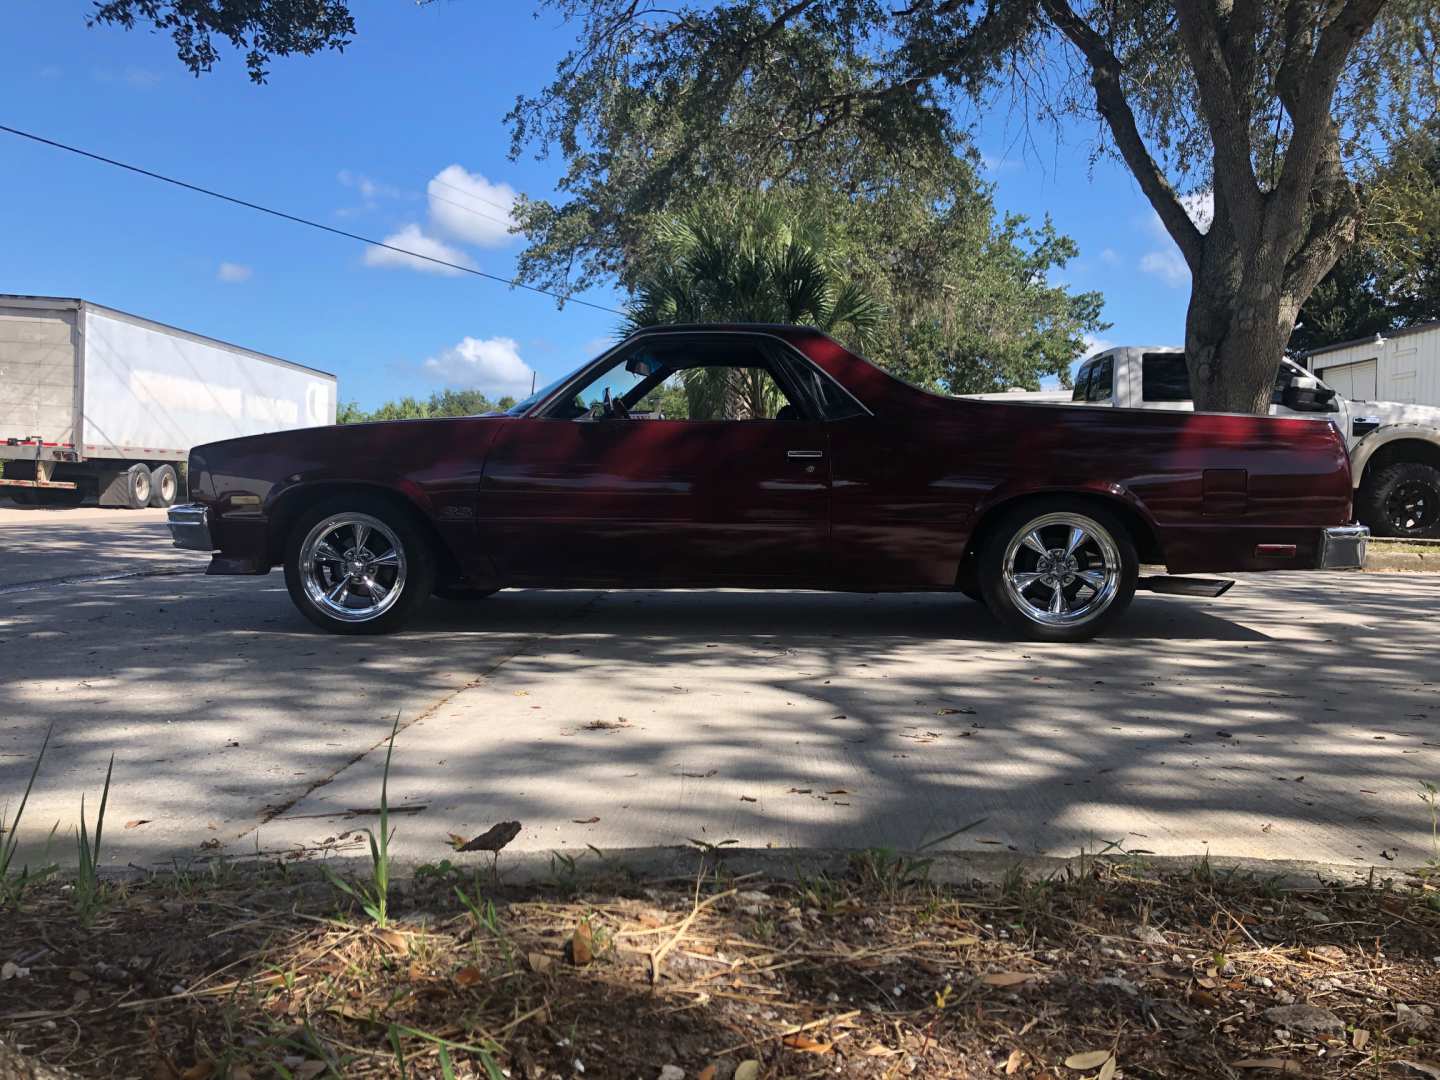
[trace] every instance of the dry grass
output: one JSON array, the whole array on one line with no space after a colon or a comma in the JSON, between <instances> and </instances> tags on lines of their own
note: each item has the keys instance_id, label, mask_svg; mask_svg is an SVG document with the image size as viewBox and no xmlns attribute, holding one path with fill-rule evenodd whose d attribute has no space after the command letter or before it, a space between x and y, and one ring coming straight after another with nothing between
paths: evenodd
<instances>
[{"instance_id":1,"label":"dry grass","mask_svg":"<svg viewBox=\"0 0 1440 1080\"><path fill-rule=\"evenodd\" d=\"M1424 885L1281 892L1261 881L1211 875L1157 876L1132 863L1099 863L1078 878L962 888L926 883L921 865L870 852L844 877L794 881L731 878L713 871L692 882L582 881L564 870L549 884L495 887L488 869L429 868L392 897L392 926L377 930L308 868L228 869L113 883L89 926L81 924L65 886L47 882L0 920L0 958L16 966L0 986L0 1029L30 1057L95 1077L411 1076L618 1077L731 1076L747 1060L765 1077L1096 1077L1341 1077L1440 1076L1440 895ZM1265 1009L1298 1002L1330 1011L1338 1027L1306 1033L1265 1018Z\"/></svg>"}]
</instances>

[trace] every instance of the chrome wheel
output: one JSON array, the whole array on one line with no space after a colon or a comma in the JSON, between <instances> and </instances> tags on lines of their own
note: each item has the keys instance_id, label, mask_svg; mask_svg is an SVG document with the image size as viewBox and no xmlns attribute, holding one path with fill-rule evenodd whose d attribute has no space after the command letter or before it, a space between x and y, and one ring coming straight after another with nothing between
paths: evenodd
<instances>
[{"instance_id":1,"label":"chrome wheel","mask_svg":"<svg viewBox=\"0 0 1440 1080\"><path fill-rule=\"evenodd\" d=\"M334 514L313 526L301 546L298 566L305 594L326 615L342 622L366 622L382 616L398 601L405 587L407 567L404 549L396 533L381 520L361 512Z\"/></svg>"},{"instance_id":2,"label":"chrome wheel","mask_svg":"<svg viewBox=\"0 0 1440 1080\"><path fill-rule=\"evenodd\" d=\"M1002 562L1003 587L1021 615L1042 626L1073 627L1094 620L1110 606L1119 592L1123 564L1118 547L1108 531L1092 518L1075 512L1059 512L1039 516L1026 523L1014 535L1005 549Z\"/></svg>"}]
</instances>

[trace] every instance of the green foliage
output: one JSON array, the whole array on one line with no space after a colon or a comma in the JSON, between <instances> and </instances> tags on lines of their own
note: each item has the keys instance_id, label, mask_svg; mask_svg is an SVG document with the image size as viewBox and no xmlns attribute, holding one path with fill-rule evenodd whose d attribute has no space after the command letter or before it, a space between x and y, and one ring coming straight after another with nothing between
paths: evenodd
<instances>
[{"instance_id":1,"label":"green foliage","mask_svg":"<svg viewBox=\"0 0 1440 1080\"><path fill-rule=\"evenodd\" d=\"M1371 193L1366 219L1358 242L1322 280L1302 309L1299 324L1289 343L1297 351L1388 332L1408 325L1440 319L1440 119L1433 118L1399 141L1389 159L1367 175L1366 185Z\"/></svg>"},{"instance_id":2,"label":"green foliage","mask_svg":"<svg viewBox=\"0 0 1440 1080\"><path fill-rule=\"evenodd\" d=\"M21 868L19 874L12 878L11 870L19 843L19 830L27 803L53 731L53 727L48 728L26 784L14 817L7 820L4 808L0 808L0 908L19 903L26 886L42 880L55 872L56 867L51 864L32 873L28 864ZM58 824L50 831L52 837Z\"/></svg>"},{"instance_id":3,"label":"green foliage","mask_svg":"<svg viewBox=\"0 0 1440 1080\"><path fill-rule=\"evenodd\" d=\"M211 71L220 54L214 39L225 38L235 49L244 51L247 70L252 81L264 84L271 56L310 55L326 49L343 50L356 30L346 0L308 0L300 5L291 0L95 0L88 24L112 24L131 30L138 24L171 34L179 59L195 76Z\"/></svg>"},{"instance_id":4,"label":"green foliage","mask_svg":"<svg viewBox=\"0 0 1440 1080\"><path fill-rule=\"evenodd\" d=\"M388 780L395 738L401 714L397 713L388 742L382 781L379 809L379 834L369 829L364 830L368 838L371 858L371 879L369 883L349 882L326 866L323 870L333 886L354 900L379 928L384 929L388 924L388 904L391 869L388 847L391 836L388 817Z\"/></svg>"},{"instance_id":5,"label":"green foliage","mask_svg":"<svg viewBox=\"0 0 1440 1080\"><path fill-rule=\"evenodd\" d=\"M470 389L446 389L432 393L427 400L422 401L408 395L396 401L387 402L371 412L363 411L354 401L342 403L337 411L337 423L344 424L381 421L481 415L506 410L516 404L516 399L507 395L492 403L481 391Z\"/></svg>"},{"instance_id":6,"label":"green foliage","mask_svg":"<svg viewBox=\"0 0 1440 1080\"><path fill-rule=\"evenodd\" d=\"M76 832L78 865L74 891L74 902L81 921L88 924L103 901L103 884L98 876L101 856L103 826L113 770L114 757L112 753L109 763L94 828L93 840L88 830L85 811L84 796L82 792L80 819Z\"/></svg>"},{"instance_id":7,"label":"green foliage","mask_svg":"<svg viewBox=\"0 0 1440 1080\"><path fill-rule=\"evenodd\" d=\"M545 6L574 22L579 40L541 92L521 99L509 117L514 150L559 148L567 161L559 202L524 202L516 212L530 243L520 262L521 276L554 288L583 287L646 259L655 215L694 204L713 191L800 191L820 203L829 192L885 224L873 257L883 265L918 249L918 238L884 219L884 198L933 188L967 152L958 107L990 108L1005 98L1026 120L1025 145L1033 147L1033 126L1093 121L1099 134L1095 152L1122 159L1181 251L1194 280L1185 329L1193 388L1202 408L1267 409L1274 365L1305 299L1353 239L1368 192L1357 181L1357 163L1388 159L1399 138L1436 109L1440 14L1430 0L1264 0L1240 5L1213 0L1015 0L929 0L899 6L880 0L692 0L663 7L629 0L547 0ZM1002 272L995 299L946 319L933 307L896 332L889 363L958 389L995 389L1016 363L1043 372L1055 355L1045 317L1027 321L1047 301L1045 272L1074 251L1043 225L1025 236L1018 255L976 242L943 251L996 263ZM1189 216L1202 195L1214 202L1208 228ZM1012 224L990 230L1001 246ZM880 296L904 323L903 307Z\"/></svg>"}]
</instances>

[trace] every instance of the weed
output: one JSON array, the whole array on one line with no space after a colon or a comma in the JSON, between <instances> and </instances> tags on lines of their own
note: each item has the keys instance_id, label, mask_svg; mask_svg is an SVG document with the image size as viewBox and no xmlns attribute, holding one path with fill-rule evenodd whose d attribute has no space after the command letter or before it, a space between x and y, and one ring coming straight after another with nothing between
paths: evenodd
<instances>
[{"instance_id":1,"label":"weed","mask_svg":"<svg viewBox=\"0 0 1440 1080\"><path fill-rule=\"evenodd\" d=\"M384 929L388 924L388 905L391 866L388 849L391 836L388 821L388 779L400 715L398 711L388 741L387 753L382 778L379 821L379 836L368 828L364 830L368 837L371 856L371 879L369 884L347 882L327 866L322 868L333 886L356 901L378 927ZM401 1063L403 1074L403 1057Z\"/></svg>"},{"instance_id":2,"label":"weed","mask_svg":"<svg viewBox=\"0 0 1440 1080\"><path fill-rule=\"evenodd\" d=\"M1432 832L1432 851L1430 865L1432 869L1440 870L1440 787L1430 781L1422 781L1419 797L1426 804L1431 818Z\"/></svg>"},{"instance_id":3,"label":"weed","mask_svg":"<svg viewBox=\"0 0 1440 1080\"><path fill-rule=\"evenodd\" d=\"M77 848L78 864L74 890L75 905L82 923L89 923L101 903L104 888L99 877L103 826L113 770L114 757L112 753L108 766L100 804L95 822L93 842L87 826L84 797L82 792L80 820L77 829Z\"/></svg>"},{"instance_id":4,"label":"weed","mask_svg":"<svg viewBox=\"0 0 1440 1080\"><path fill-rule=\"evenodd\" d=\"M926 859L910 859L889 849L879 848L868 848L852 856L850 862L851 868L865 887L878 889L887 899L894 899L909 886L921 883L927 879L932 860Z\"/></svg>"},{"instance_id":5,"label":"weed","mask_svg":"<svg viewBox=\"0 0 1440 1080\"><path fill-rule=\"evenodd\" d=\"M14 818L6 826L5 811L0 809L0 834L4 835L0 842L0 906L18 905L21 896L27 884L38 881L54 873L57 868L52 865L45 866L32 875L28 864L22 867L16 878L12 881L10 872L18 846L19 828L25 808L51 736L52 729L48 729L36 758ZM59 822L50 833L52 840ZM49 846L47 841L47 858Z\"/></svg>"}]
</instances>

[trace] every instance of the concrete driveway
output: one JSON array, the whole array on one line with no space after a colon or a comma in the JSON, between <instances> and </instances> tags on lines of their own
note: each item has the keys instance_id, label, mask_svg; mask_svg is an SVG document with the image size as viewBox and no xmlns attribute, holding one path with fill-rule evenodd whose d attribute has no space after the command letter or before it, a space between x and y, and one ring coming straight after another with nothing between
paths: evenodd
<instances>
[{"instance_id":1,"label":"concrete driveway","mask_svg":"<svg viewBox=\"0 0 1440 1080\"><path fill-rule=\"evenodd\" d=\"M1393 869L1431 858L1431 824L1420 782L1440 779L1439 574L1281 574L1248 576L1220 601L1140 596L1116 636L1077 646L1007 642L982 607L957 596L723 592L505 592L466 609L436 601L403 636L349 640L316 633L291 607L281 577L203 578L199 561L167 547L156 513L0 511L0 799L15 804L47 726L55 731L22 831L37 842L57 820L67 853L83 790L92 815L110 754L116 756L106 835L107 863L152 865L175 857L344 848L375 818L385 736L401 717L390 784L399 854L419 861L447 857L446 833L472 835L503 819L524 823L510 850L578 852L734 840L744 847L885 847L1070 856L1082 849L1309 860Z\"/></svg>"}]
</instances>

